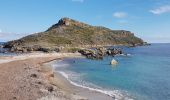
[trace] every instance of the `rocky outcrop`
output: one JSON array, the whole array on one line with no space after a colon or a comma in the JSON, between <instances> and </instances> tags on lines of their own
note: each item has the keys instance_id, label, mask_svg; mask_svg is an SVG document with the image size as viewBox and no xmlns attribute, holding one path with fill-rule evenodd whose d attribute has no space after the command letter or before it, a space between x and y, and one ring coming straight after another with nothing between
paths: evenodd
<instances>
[{"instance_id":1,"label":"rocky outcrop","mask_svg":"<svg viewBox=\"0 0 170 100\"><path fill-rule=\"evenodd\" d=\"M98 55L102 56L106 55L107 51L107 49L103 47L98 47L100 48L96 48L97 50Z\"/></svg>"},{"instance_id":2,"label":"rocky outcrop","mask_svg":"<svg viewBox=\"0 0 170 100\"><path fill-rule=\"evenodd\" d=\"M14 46L9 49L9 52L24 53L28 53L29 52L36 51L41 47L34 45L36 46L32 46L28 47L30 46L26 47Z\"/></svg>"},{"instance_id":3,"label":"rocky outcrop","mask_svg":"<svg viewBox=\"0 0 170 100\"><path fill-rule=\"evenodd\" d=\"M122 50L119 48L114 48L110 49L110 47L106 52L107 55L114 56L119 54L123 54Z\"/></svg>"},{"instance_id":4,"label":"rocky outcrop","mask_svg":"<svg viewBox=\"0 0 170 100\"><path fill-rule=\"evenodd\" d=\"M40 47L37 51L40 51L48 53L53 52L59 52L61 50L58 48L52 48L54 49L48 48L44 48Z\"/></svg>"},{"instance_id":5,"label":"rocky outcrop","mask_svg":"<svg viewBox=\"0 0 170 100\"><path fill-rule=\"evenodd\" d=\"M57 24L52 25L47 31L58 28L63 26L67 26L70 25L70 20L72 19L67 18L63 18L59 20Z\"/></svg>"},{"instance_id":6,"label":"rocky outcrop","mask_svg":"<svg viewBox=\"0 0 170 100\"><path fill-rule=\"evenodd\" d=\"M82 54L82 55L87 57L89 59L103 59L103 56L99 55L95 50L89 49L84 49L77 51Z\"/></svg>"},{"instance_id":7,"label":"rocky outcrop","mask_svg":"<svg viewBox=\"0 0 170 100\"><path fill-rule=\"evenodd\" d=\"M27 53L37 51L41 51L46 53L55 52L59 52L60 50L58 47L54 48L43 47L36 45L32 46L22 47L18 46L14 46L9 49L8 52L22 53Z\"/></svg>"},{"instance_id":8,"label":"rocky outcrop","mask_svg":"<svg viewBox=\"0 0 170 100\"><path fill-rule=\"evenodd\" d=\"M119 55L123 53L121 49L117 48L111 48L113 49L108 48L100 47L99 48L91 49L82 49L78 51L80 53L90 59L103 59L104 56L112 56Z\"/></svg>"}]
</instances>

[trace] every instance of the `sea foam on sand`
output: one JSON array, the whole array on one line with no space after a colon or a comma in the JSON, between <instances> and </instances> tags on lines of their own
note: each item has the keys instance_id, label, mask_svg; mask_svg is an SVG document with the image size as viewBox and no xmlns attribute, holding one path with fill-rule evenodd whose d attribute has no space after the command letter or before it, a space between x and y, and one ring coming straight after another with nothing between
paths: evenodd
<instances>
[{"instance_id":1,"label":"sea foam on sand","mask_svg":"<svg viewBox=\"0 0 170 100\"><path fill-rule=\"evenodd\" d=\"M74 82L69 79L69 75L62 71L58 71L58 73L59 73L67 79L72 85L86 89L91 90L89 91L94 91L102 93L112 97L113 98L115 99L113 100L134 100L130 98L123 95L119 90L115 90L111 91L103 90L95 88L88 87L83 85L78 84Z\"/></svg>"}]
</instances>

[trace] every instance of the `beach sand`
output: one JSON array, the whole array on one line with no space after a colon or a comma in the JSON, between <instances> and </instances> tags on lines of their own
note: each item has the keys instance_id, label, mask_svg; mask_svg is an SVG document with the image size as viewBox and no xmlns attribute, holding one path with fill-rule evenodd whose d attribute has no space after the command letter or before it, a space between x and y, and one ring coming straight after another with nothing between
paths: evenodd
<instances>
[{"instance_id":1,"label":"beach sand","mask_svg":"<svg viewBox=\"0 0 170 100\"><path fill-rule=\"evenodd\" d=\"M114 98L102 93L79 87L73 85L69 83L70 82L59 73L54 72L54 71L48 62L59 59L62 59L66 57L81 57L81 55L77 53L53 53L49 54L39 53L33 53L31 54L26 54L17 56L1 57L0 58L0 100L114 100Z\"/></svg>"}]
</instances>

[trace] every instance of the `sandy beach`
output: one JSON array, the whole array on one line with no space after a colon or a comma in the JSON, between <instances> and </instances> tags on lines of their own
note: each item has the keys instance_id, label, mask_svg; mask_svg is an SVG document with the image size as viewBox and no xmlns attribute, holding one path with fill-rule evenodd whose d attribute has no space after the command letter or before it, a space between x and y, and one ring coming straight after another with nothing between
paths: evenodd
<instances>
[{"instance_id":1,"label":"sandy beach","mask_svg":"<svg viewBox=\"0 0 170 100\"><path fill-rule=\"evenodd\" d=\"M0 99L3 100L113 100L115 99L105 94L87 89L75 86L69 83L70 82L59 73L55 72L54 71L49 62L59 59L63 59L67 57L81 57L81 55L77 53L53 53L49 54L39 53L33 53L29 54L25 54L16 56L0 57Z\"/></svg>"}]
</instances>

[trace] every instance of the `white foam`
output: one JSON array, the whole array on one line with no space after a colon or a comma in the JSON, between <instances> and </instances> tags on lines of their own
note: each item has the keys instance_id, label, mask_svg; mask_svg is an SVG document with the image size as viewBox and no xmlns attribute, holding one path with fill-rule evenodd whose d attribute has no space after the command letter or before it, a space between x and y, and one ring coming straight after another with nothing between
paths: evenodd
<instances>
[{"instance_id":1,"label":"white foam","mask_svg":"<svg viewBox=\"0 0 170 100\"><path fill-rule=\"evenodd\" d=\"M120 56L132 56L132 54L119 54L121 55L117 55Z\"/></svg>"},{"instance_id":2,"label":"white foam","mask_svg":"<svg viewBox=\"0 0 170 100\"><path fill-rule=\"evenodd\" d=\"M116 99L114 100L123 100L121 99L126 100L134 100L130 98L125 96L118 90L111 91L103 90L97 88L93 88L78 84L74 82L69 79L69 75L64 72L60 71L58 71L61 75L65 77L71 84L76 86L79 87L87 89L91 91L94 91L102 93L112 97Z\"/></svg>"},{"instance_id":3,"label":"white foam","mask_svg":"<svg viewBox=\"0 0 170 100\"><path fill-rule=\"evenodd\" d=\"M56 61L52 64L53 69L54 68L61 67L66 67L70 65L65 62L63 64L63 60L58 60Z\"/></svg>"}]
</instances>

